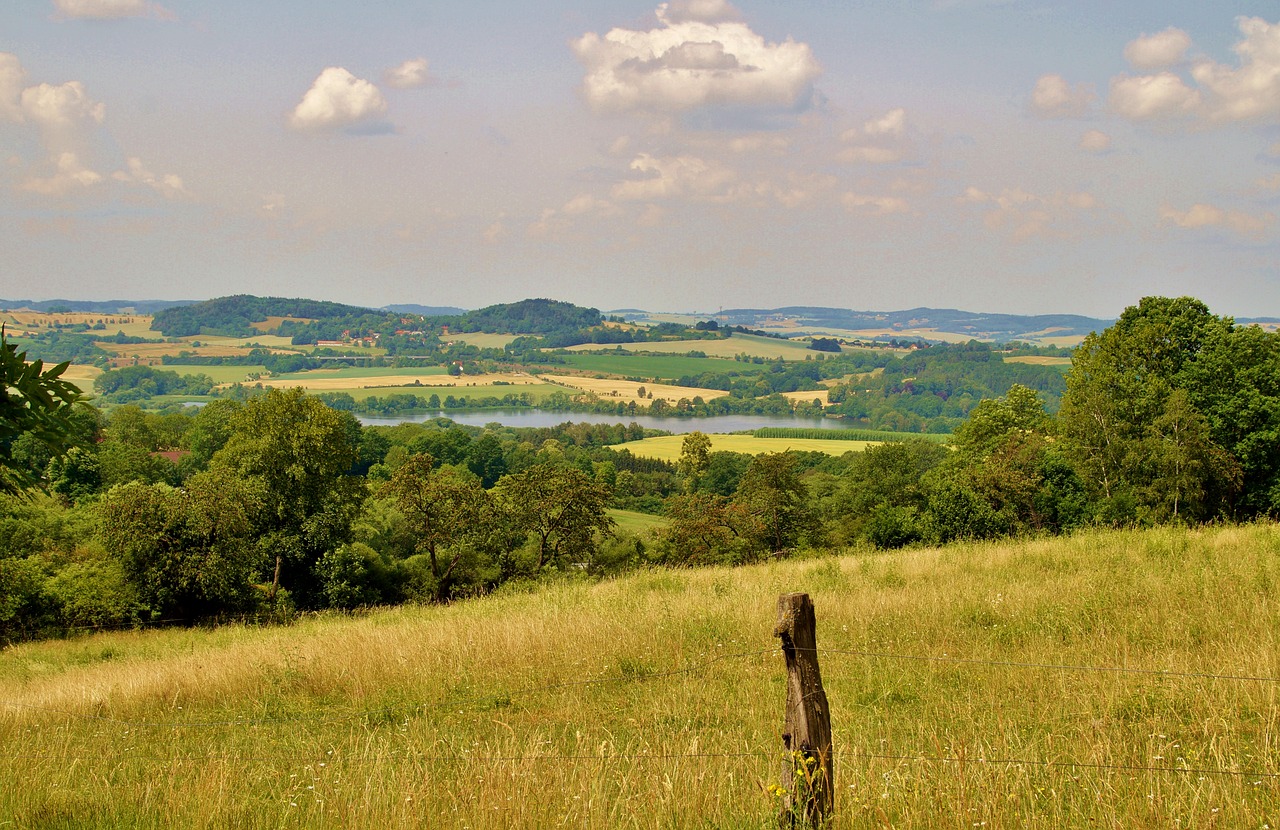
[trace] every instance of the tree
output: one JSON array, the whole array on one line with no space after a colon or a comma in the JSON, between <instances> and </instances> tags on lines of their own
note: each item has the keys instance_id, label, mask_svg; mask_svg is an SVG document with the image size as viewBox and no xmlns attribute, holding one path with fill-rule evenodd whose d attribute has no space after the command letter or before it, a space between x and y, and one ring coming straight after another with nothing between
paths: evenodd
<instances>
[{"instance_id":1,"label":"tree","mask_svg":"<svg viewBox=\"0 0 1280 830\"><path fill-rule=\"evenodd\" d=\"M42 360L26 361L26 351L19 352L16 345L9 342L0 326L0 493L17 493L43 483L43 470L34 470L14 457L14 443L25 436L28 442L34 440L46 447L51 456L59 456L76 443L75 422L72 417L73 408L82 395L80 388L60 378L69 365L66 361L45 370Z\"/></svg>"},{"instance_id":2,"label":"tree","mask_svg":"<svg viewBox=\"0 0 1280 830\"><path fill-rule=\"evenodd\" d=\"M719 495L695 492L671 497L666 503L666 515L670 524L660 532L657 544L661 562L666 565L740 564L746 557L752 544L748 534L754 523L740 506Z\"/></svg>"},{"instance_id":3,"label":"tree","mask_svg":"<svg viewBox=\"0 0 1280 830\"><path fill-rule=\"evenodd\" d=\"M466 555L485 551L500 522L490 498L478 479L467 476L452 468L437 468L431 455L419 454L412 457L395 472L379 493L391 498L408 523L415 539L415 551L427 556L434 585L434 598L438 601L447 600L452 594L456 570Z\"/></svg>"},{"instance_id":4,"label":"tree","mask_svg":"<svg viewBox=\"0 0 1280 830\"><path fill-rule=\"evenodd\" d=\"M699 431L693 431L686 435L682 443L682 451L677 466L679 472L684 480L684 488L686 493L696 492L699 479L708 469L710 461L711 440L703 433Z\"/></svg>"},{"instance_id":5,"label":"tree","mask_svg":"<svg viewBox=\"0 0 1280 830\"><path fill-rule=\"evenodd\" d=\"M573 556L579 560L590 557L595 549L597 535L610 536L616 523L606 512L612 498L611 490L579 469L550 463L542 463L521 472L504 477L495 488L495 493L519 529L537 539L537 569Z\"/></svg>"},{"instance_id":6,"label":"tree","mask_svg":"<svg viewBox=\"0 0 1280 830\"><path fill-rule=\"evenodd\" d=\"M757 455L750 463L742 478L733 502L756 522L756 540L767 549L775 553L794 547L805 533L814 526L814 518L807 502L807 494L797 471L797 457L793 452Z\"/></svg>"},{"instance_id":7,"label":"tree","mask_svg":"<svg viewBox=\"0 0 1280 830\"><path fill-rule=\"evenodd\" d=\"M367 493L363 480L352 473L358 458L360 426L351 414L330 409L316 398L305 396L300 388L285 391L273 390L250 401L230 417L231 434L223 448L212 459L210 470L225 470L255 485L263 495L262 505L253 518L264 568L278 567L280 584L288 588L301 608L323 606L322 579L315 569L323 554L350 540L351 526Z\"/></svg>"}]
</instances>

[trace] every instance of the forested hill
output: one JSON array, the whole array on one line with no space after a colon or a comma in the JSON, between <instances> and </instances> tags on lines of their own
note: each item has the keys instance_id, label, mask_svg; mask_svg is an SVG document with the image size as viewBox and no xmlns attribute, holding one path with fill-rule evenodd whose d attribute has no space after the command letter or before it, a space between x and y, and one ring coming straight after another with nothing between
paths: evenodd
<instances>
[{"instance_id":1,"label":"forested hill","mask_svg":"<svg viewBox=\"0 0 1280 830\"><path fill-rule=\"evenodd\" d=\"M203 334L219 334L231 336L249 336L256 333L253 323L260 323L272 317L287 317L320 320L359 316L371 313L371 309L325 301L293 298L263 297L248 295L234 295L191 304L164 309L156 313L151 327L169 337L179 337Z\"/></svg>"},{"instance_id":2,"label":"forested hill","mask_svg":"<svg viewBox=\"0 0 1280 830\"><path fill-rule=\"evenodd\" d=\"M821 307L785 307L774 309L725 309L716 318L732 325L761 326L782 317L802 326L855 330L893 328L906 331L925 329L967 335L980 340L1010 341L1050 332L1062 336L1080 336L1105 329L1112 321L1068 314L1030 315L993 314L950 309L916 308L899 311L880 312Z\"/></svg>"},{"instance_id":3,"label":"forested hill","mask_svg":"<svg viewBox=\"0 0 1280 830\"><path fill-rule=\"evenodd\" d=\"M494 305L464 314L449 324L461 331L479 331L510 334L547 334L565 331L575 331L600 325L604 320L598 309L581 307L565 302L547 299L527 299L515 303Z\"/></svg>"}]
</instances>

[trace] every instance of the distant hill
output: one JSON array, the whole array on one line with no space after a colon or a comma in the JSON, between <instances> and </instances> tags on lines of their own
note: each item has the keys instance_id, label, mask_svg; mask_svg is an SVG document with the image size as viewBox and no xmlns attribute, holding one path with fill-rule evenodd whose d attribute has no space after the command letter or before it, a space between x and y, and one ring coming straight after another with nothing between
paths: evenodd
<instances>
[{"instance_id":1,"label":"distant hill","mask_svg":"<svg viewBox=\"0 0 1280 830\"><path fill-rule=\"evenodd\" d=\"M455 324L462 331L477 331L510 334L548 334L566 331L575 331L600 325L604 320L598 309L580 307L567 302L545 299L527 299L515 303L494 305L463 314Z\"/></svg>"},{"instance_id":2,"label":"distant hill","mask_svg":"<svg viewBox=\"0 0 1280 830\"><path fill-rule=\"evenodd\" d=\"M393 304L384 306L380 310L396 313L407 314L414 314L426 317L449 316L457 316L465 314L467 310L462 308L446 306L430 306L415 304Z\"/></svg>"},{"instance_id":3,"label":"distant hill","mask_svg":"<svg viewBox=\"0 0 1280 830\"><path fill-rule=\"evenodd\" d=\"M252 324L262 322L271 317L286 317L323 320L373 313L372 309L324 301L295 298L261 297L250 295L234 295L160 310L155 314L151 328L171 337L216 334L231 336L249 336L256 331Z\"/></svg>"},{"instance_id":4,"label":"distant hill","mask_svg":"<svg viewBox=\"0 0 1280 830\"><path fill-rule=\"evenodd\" d=\"M164 309L191 304L193 301L131 300L116 300L94 301L57 299L40 301L0 299L0 308L12 309L25 308L41 312L75 312L113 314L123 313L142 314L153 314Z\"/></svg>"},{"instance_id":5,"label":"distant hill","mask_svg":"<svg viewBox=\"0 0 1280 830\"><path fill-rule=\"evenodd\" d=\"M1046 336L1081 336L1105 329L1113 321L1070 314L1022 315L982 313L952 309L915 308L906 310L882 312L819 307L784 307L772 309L725 309L713 317L723 323L756 327L766 327L787 321L798 327L828 328L854 330L888 329L901 331L908 337L913 330L929 329L948 333L966 335L975 339L1004 341L1042 338Z\"/></svg>"}]
</instances>

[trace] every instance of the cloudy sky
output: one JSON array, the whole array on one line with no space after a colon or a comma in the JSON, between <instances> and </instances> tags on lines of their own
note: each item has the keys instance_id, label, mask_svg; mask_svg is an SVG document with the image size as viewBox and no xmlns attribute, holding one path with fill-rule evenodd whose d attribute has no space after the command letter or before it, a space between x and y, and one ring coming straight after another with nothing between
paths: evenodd
<instances>
[{"instance_id":1,"label":"cloudy sky","mask_svg":"<svg viewBox=\"0 0 1280 830\"><path fill-rule=\"evenodd\" d=\"M609 309L700 310L804 304L881 310L929 306L1018 313L1071 312L1110 317L1146 294L1196 295L1224 315L1280 315L1280 10L1274 0L882 0L669 0L541 0L534 2L391 0L5 0L0 6L0 297L198 299L242 292L338 300L368 305L402 302L471 307L541 295Z\"/></svg>"}]
</instances>

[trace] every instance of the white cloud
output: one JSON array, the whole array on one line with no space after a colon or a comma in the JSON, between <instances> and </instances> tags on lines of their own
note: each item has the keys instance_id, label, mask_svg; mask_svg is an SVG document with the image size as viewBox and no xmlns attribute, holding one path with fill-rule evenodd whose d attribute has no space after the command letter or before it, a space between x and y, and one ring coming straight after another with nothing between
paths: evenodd
<instances>
[{"instance_id":1,"label":"white cloud","mask_svg":"<svg viewBox=\"0 0 1280 830\"><path fill-rule=\"evenodd\" d=\"M174 19L173 13L159 4L145 0L53 0L56 9L60 17L78 19L117 19L135 17L148 17L167 20Z\"/></svg>"},{"instance_id":2,"label":"white cloud","mask_svg":"<svg viewBox=\"0 0 1280 830\"><path fill-rule=\"evenodd\" d=\"M1182 61L1191 44L1191 38L1187 33L1174 27L1170 27L1160 32L1149 36L1145 34L1129 43L1124 50L1124 57L1134 67L1141 70L1156 70L1173 66Z\"/></svg>"},{"instance_id":3,"label":"white cloud","mask_svg":"<svg viewBox=\"0 0 1280 830\"><path fill-rule=\"evenodd\" d=\"M841 203L849 212L873 216L883 216L910 212L910 205L906 200L900 197L888 196L875 196L863 195L852 192L847 192L841 195Z\"/></svg>"},{"instance_id":4,"label":"white cloud","mask_svg":"<svg viewBox=\"0 0 1280 830\"><path fill-rule=\"evenodd\" d=\"M388 70L384 73L383 80L386 85L398 89L408 89L426 86L430 80L428 72L428 61L424 58L417 58L405 61L397 67Z\"/></svg>"},{"instance_id":5,"label":"white cloud","mask_svg":"<svg viewBox=\"0 0 1280 830\"><path fill-rule=\"evenodd\" d=\"M132 157L127 160L127 169L114 172L111 177L116 181L128 184L140 184L151 188L167 198L174 198L187 194L182 178L172 174L158 175L153 173L147 169L139 158Z\"/></svg>"},{"instance_id":6,"label":"white cloud","mask_svg":"<svg viewBox=\"0 0 1280 830\"><path fill-rule=\"evenodd\" d=\"M880 117L867 122L863 127L865 134L873 136L899 136L904 133L906 122L906 111L902 108L896 108L886 113Z\"/></svg>"},{"instance_id":7,"label":"white cloud","mask_svg":"<svg viewBox=\"0 0 1280 830\"><path fill-rule=\"evenodd\" d=\"M705 201L728 201L736 195L731 186L737 182L737 173L718 163L691 156L656 157L643 153L630 163L630 169L644 177L620 182L613 187L612 196L619 201L655 201L676 198L689 198Z\"/></svg>"},{"instance_id":8,"label":"white cloud","mask_svg":"<svg viewBox=\"0 0 1280 830\"><path fill-rule=\"evenodd\" d=\"M1054 118L1066 118L1082 116L1087 112L1095 96L1089 86L1085 84L1072 85L1059 74L1046 74L1038 79L1030 97L1030 106L1033 112L1043 117Z\"/></svg>"},{"instance_id":9,"label":"white cloud","mask_svg":"<svg viewBox=\"0 0 1280 830\"><path fill-rule=\"evenodd\" d=\"M105 105L90 100L82 84L78 81L71 81L56 86L45 83L23 89L21 96L21 108L27 119L49 130L62 131L89 125L101 124L105 116Z\"/></svg>"},{"instance_id":10,"label":"white cloud","mask_svg":"<svg viewBox=\"0 0 1280 830\"><path fill-rule=\"evenodd\" d=\"M1104 132L1095 129L1091 129L1082 134L1079 144L1080 148L1088 152L1095 153L1105 153L1111 148L1112 142L1111 136Z\"/></svg>"},{"instance_id":11,"label":"white cloud","mask_svg":"<svg viewBox=\"0 0 1280 830\"><path fill-rule=\"evenodd\" d=\"M956 201L963 205L986 205L989 209L983 216L984 226L993 231L1008 230L1014 241L1020 242L1037 237L1068 238L1078 215L1095 210L1099 201L1088 192L1058 192L1048 196L1042 196L1017 188L1006 188L997 193L989 193L970 185Z\"/></svg>"},{"instance_id":12,"label":"white cloud","mask_svg":"<svg viewBox=\"0 0 1280 830\"><path fill-rule=\"evenodd\" d=\"M840 136L842 142L852 145L843 148L837 152L837 159L846 163L890 164L900 161L911 153L911 146L905 138L907 119L905 109L897 108L865 123L861 129L853 128L846 131Z\"/></svg>"},{"instance_id":13,"label":"white cloud","mask_svg":"<svg viewBox=\"0 0 1280 830\"><path fill-rule=\"evenodd\" d=\"M647 32L616 28L603 35L588 32L570 45L586 71L582 89L587 103L598 112L637 112L680 113L714 106L794 110L806 107L811 100L812 84L821 70L808 45L789 39L782 43L769 43L736 18L736 11L721 0L688 0L660 5L657 10L658 27Z\"/></svg>"},{"instance_id":14,"label":"white cloud","mask_svg":"<svg viewBox=\"0 0 1280 830\"><path fill-rule=\"evenodd\" d=\"M21 94L26 78L26 73L16 55L0 52L0 121L10 121L21 122L23 118L21 103Z\"/></svg>"},{"instance_id":15,"label":"white cloud","mask_svg":"<svg viewBox=\"0 0 1280 830\"><path fill-rule=\"evenodd\" d=\"M1233 68L1207 60L1196 63L1190 72L1207 94L1208 117L1218 121L1271 120L1280 118L1280 23L1269 24L1262 18L1241 18L1237 22L1243 39L1232 48L1240 58L1240 67Z\"/></svg>"},{"instance_id":16,"label":"white cloud","mask_svg":"<svg viewBox=\"0 0 1280 830\"><path fill-rule=\"evenodd\" d=\"M1163 72L1155 75L1135 76L1120 75L1112 79L1108 103L1113 112L1123 117L1140 120L1190 115L1201 105L1201 94L1186 85L1180 77L1170 72Z\"/></svg>"},{"instance_id":17,"label":"white cloud","mask_svg":"<svg viewBox=\"0 0 1280 830\"><path fill-rule=\"evenodd\" d=\"M1258 236L1274 222L1275 217L1271 213L1255 216L1242 212L1225 210L1217 206L1203 203L1193 205L1185 211L1179 211L1167 205L1161 206L1160 217L1163 223L1170 224L1185 229L1226 228L1244 236Z\"/></svg>"},{"instance_id":18,"label":"white cloud","mask_svg":"<svg viewBox=\"0 0 1280 830\"><path fill-rule=\"evenodd\" d=\"M52 196L61 195L75 189L93 186L102 181L102 175L86 167L75 153L66 152L58 155L54 160L55 171L48 177L33 177L24 182L21 186L23 190L41 195Z\"/></svg>"},{"instance_id":19,"label":"white cloud","mask_svg":"<svg viewBox=\"0 0 1280 830\"><path fill-rule=\"evenodd\" d=\"M363 125L378 125L387 110L386 100L376 86L370 82L356 77L343 67L329 67L322 71L290 116L290 126L300 130L323 131L348 129Z\"/></svg>"}]
</instances>

